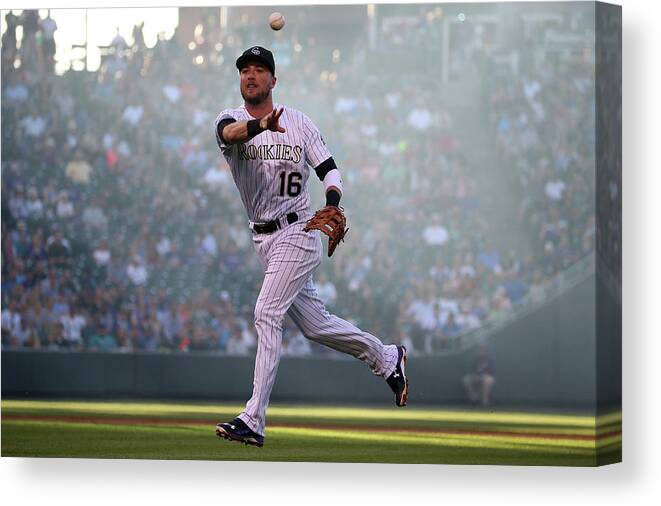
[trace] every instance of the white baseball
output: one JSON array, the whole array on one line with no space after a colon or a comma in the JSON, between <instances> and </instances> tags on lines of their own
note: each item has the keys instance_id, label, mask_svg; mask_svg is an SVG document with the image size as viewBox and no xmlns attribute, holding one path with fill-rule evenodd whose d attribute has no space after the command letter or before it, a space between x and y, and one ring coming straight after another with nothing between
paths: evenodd
<instances>
[{"instance_id":1,"label":"white baseball","mask_svg":"<svg viewBox=\"0 0 661 506\"><path fill-rule=\"evenodd\" d=\"M269 17L269 24L272 29L277 31L283 28L285 24L285 18L281 13L277 12L273 12Z\"/></svg>"}]
</instances>

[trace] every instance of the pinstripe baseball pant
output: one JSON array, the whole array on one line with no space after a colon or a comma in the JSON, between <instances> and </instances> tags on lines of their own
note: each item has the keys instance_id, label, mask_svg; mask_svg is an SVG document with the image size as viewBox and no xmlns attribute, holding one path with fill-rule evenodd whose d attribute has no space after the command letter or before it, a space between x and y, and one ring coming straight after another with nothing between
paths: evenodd
<instances>
[{"instance_id":1,"label":"pinstripe baseball pant","mask_svg":"<svg viewBox=\"0 0 661 506\"><path fill-rule=\"evenodd\" d=\"M321 263L322 245L319 232L303 232L306 221L302 220L270 234L253 235L256 250L266 274L255 306L255 324L258 336L258 342L254 374L253 393L244 410L239 416L251 429L260 435L264 435L266 411L279 364L282 341L282 323L286 312L306 338L331 348L351 355L366 363L376 375L387 377L395 368L398 355L396 345L385 345L376 337L359 329L352 324L328 312L318 296L312 280L312 272Z\"/></svg>"}]
</instances>

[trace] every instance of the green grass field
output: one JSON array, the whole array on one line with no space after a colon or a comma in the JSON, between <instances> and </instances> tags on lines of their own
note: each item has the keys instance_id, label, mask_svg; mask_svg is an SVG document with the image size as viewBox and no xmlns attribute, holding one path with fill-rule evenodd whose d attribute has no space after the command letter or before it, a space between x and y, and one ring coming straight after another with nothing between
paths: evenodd
<instances>
[{"instance_id":1,"label":"green grass field","mask_svg":"<svg viewBox=\"0 0 661 506\"><path fill-rule=\"evenodd\" d=\"M273 405L269 408L266 440L264 448L250 447L218 438L214 433L215 423L233 418L242 409L241 405L228 405L145 402L78 402L2 400L2 457L60 457L207 460L301 461L316 462L491 464L524 465L590 466L621 461L621 413L615 413L599 417L556 414L417 409L298 406Z\"/></svg>"}]
</instances>

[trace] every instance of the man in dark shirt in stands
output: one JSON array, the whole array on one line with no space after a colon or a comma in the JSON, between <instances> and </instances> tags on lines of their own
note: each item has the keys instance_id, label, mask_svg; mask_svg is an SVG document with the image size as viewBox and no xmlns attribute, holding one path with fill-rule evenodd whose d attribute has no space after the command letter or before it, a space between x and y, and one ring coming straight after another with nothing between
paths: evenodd
<instances>
[{"instance_id":1,"label":"man in dark shirt in stands","mask_svg":"<svg viewBox=\"0 0 661 506\"><path fill-rule=\"evenodd\" d=\"M50 266L58 270L64 270L70 268L70 249L69 242L65 239L61 230L56 229L54 234L47 240L47 249L46 249Z\"/></svg>"},{"instance_id":2,"label":"man in dark shirt in stands","mask_svg":"<svg viewBox=\"0 0 661 506\"><path fill-rule=\"evenodd\" d=\"M495 380L495 373L493 360L491 357L487 344L484 343L479 346L473 369L463 377L463 381L467 396L469 401L473 403L480 403L485 406L490 404L491 393Z\"/></svg>"}]
</instances>

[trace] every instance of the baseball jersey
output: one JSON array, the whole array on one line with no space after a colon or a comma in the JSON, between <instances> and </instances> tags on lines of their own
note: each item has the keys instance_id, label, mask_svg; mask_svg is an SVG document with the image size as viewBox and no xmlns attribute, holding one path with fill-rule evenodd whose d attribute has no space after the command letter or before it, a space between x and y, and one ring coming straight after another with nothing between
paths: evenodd
<instances>
[{"instance_id":1,"label":"baseball jersey","mask_svg":"<svg viewBox=\"0 0 661 506\"><path fill-rule=\"evenodd\" d=\"M262 223L274 220L293 212L303 213L310 212L310 199L307 183L311 168L316 168L331 156L316 126L306 115L300 111L274 103L274 109L285 108L278 122L287 132L283 133L266 130L245 143L228 145L220 137L217 130L218 124L225 119L233 119L239 121L256 119L249 114L244 105L234 109L225 109L216 117L214 126L218 145L230 167L233 178L238 189L250 222Z\"/></svg>"}]
</instances>

